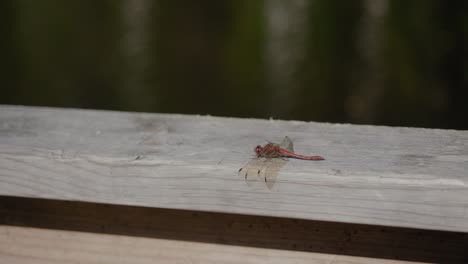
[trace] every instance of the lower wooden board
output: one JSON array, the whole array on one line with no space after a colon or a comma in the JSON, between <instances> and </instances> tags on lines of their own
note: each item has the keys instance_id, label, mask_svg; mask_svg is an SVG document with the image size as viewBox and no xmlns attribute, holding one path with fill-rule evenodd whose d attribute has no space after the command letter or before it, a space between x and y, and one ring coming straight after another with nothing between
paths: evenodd
<instances>
[{"instance_id":1,"label":"lower wooden board","mask_svg":"<svg viewBox=\"0 0 468 264\"><path fill-rule=\"evenodd\" d=\"M381 259L438 263L468 263L468 233L388 227L282 218L193 211L77 202L0 196L0 225L28 227L122 236L152 238L165 241L184 241L202 244L213 244L275 250L321 253L325 255L352 256L374 259Z\"/></svg>"},{"instance_id":2,"label":"lower wooden board","mask_svg":"<svg viewBox=\"0 0 468 264\"><path fill-rule=\"evenodd\" d=\"M33 263L37 264L44 263L142 263L230 263L273 263L283 264L287 263L332 264L360 264L381 263L385 264L418 263L423 262L412 262L325 254L282 250L255 248L183 241L113 235L68 231L9 226L0 225L0 263Z\"/></svg>"}]
</instances>

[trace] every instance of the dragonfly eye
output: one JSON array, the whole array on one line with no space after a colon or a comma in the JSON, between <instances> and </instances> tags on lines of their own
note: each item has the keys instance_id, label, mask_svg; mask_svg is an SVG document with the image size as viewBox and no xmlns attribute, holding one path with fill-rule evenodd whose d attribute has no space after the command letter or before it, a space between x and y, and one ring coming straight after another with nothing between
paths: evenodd
<instances>
[{"instance_id":1,"label":"dragonfly eye","mask_svg":"<svg viewBox=\"0 0 468 264\"><path fill-rule=\"evenodd\" d=\"M257 146L256 146L255 150L254 150L257 155L261 153L262 149L263 148L259 145Z\"/></svg>"}]
</instances>

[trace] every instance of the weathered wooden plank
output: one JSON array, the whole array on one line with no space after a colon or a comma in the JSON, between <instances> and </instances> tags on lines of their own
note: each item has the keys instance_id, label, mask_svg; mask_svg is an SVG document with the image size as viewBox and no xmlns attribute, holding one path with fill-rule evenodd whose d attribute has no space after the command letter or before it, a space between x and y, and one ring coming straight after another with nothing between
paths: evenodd
<instances>
[{"instance_id":1,"label":"weathered wooden plank","mask_svg":"<svg viewBox=\"0 0 468 264\"><path fill-rule=\"evenodd\" d=\"M0 194L5 195L145 206L286 217L331 221L458 231L468 232L468 131L380 127L248 119L223 118L204 116L173 115L5 106L0 106ZM270 189L260 180L249 186L236 171L250 159L254 146L267 140L280 141L285 134L294 140L296 152L323 155L327 160L319 162L290 160L279 172L275 185Z\"/></svg>"},{"instance_id":2,"label":"weathered wooden plank","mask_svg":"<svg viewBox=\"0 0 468 264\"><path fill-rule=\"evenodd\" d=\"M146 238L116 235L108 235L78 232L7 226L0 225L0 250L0 263L134 263L302 263L323 264L327 263L342 264L352 264L381 263L390 264L417 263L403 261L335 255L305 252L270 249L254 248L172 240Z\"/></svg>"}]
</instances>

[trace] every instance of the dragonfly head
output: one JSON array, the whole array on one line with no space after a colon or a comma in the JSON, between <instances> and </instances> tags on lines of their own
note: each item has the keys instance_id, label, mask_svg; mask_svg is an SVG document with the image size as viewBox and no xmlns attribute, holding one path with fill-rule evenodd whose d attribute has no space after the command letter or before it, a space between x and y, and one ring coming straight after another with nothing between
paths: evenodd
<instances>
[{"instance_id":1,"label":"dragonfly head","mask_svg":"<svg viewBox=\"0 0 468 264\"><path fill-rule=\"evenodd\" d=\"M263 147L259 145L257 145L254 150L257 156L259 156L263 149Z\"/></svg>"}]
</instances>

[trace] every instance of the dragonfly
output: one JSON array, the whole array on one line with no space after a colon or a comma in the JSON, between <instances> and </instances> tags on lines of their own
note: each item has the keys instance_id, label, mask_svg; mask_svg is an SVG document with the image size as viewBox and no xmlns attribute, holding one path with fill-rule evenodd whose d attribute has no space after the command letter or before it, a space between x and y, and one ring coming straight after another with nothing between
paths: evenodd
<instances>
[{"instance_id":1,"label":"dragonfly","mask_svg":"<svg viewBox=\"0 0 468 264\"><path fill-rule=\"evenodd\" d=\"M280 144L269 142L263 146L259 145L254 148L255 158L253 159L243 167L238 170L239 174L244 176L244 178L248 183L248 178L252 175L263 178L268 187L272 187L280 169L288 162L288 158L292 158L304 160L312 160L319 161L325 159L321 156L309 156L297 154L294 151L293 143L287 135Z\"/></svg>"}]
</instances>

